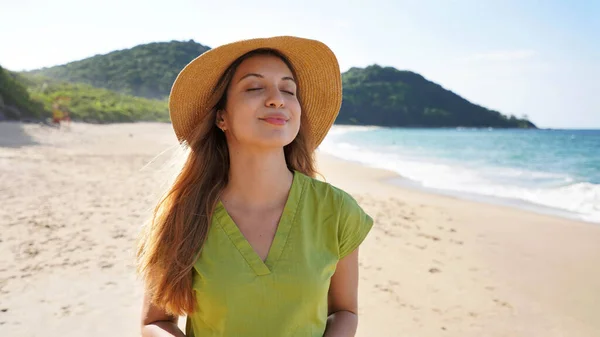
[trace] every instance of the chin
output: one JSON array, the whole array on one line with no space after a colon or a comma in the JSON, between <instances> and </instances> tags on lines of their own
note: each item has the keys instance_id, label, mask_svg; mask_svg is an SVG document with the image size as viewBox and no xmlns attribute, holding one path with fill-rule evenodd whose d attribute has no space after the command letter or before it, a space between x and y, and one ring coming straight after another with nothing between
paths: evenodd
<instances>
[{"instance_id":1,"label":"chin","mask_svg":"<svg viewBox=\"0 0 600 337\"><path fill-rule=\"evenodd\" d=\"M282 148L290 144L293 140L294 139L290 139L288 140L266 140L261 142L263 147L270 148Z\"/></svg>"},{"instance_id":2,"label":"chin","mask_svg":"<svg viewBox=\"0 0 600 337\"><path fill-rule=\"evenodd\" d=\"M269 135L262 137L260 139L256 139L256 144L259 144L260 147L267 148L281 148L288 145L295 139L295 135L273 134Z\"/></svg>"}]
</instances>

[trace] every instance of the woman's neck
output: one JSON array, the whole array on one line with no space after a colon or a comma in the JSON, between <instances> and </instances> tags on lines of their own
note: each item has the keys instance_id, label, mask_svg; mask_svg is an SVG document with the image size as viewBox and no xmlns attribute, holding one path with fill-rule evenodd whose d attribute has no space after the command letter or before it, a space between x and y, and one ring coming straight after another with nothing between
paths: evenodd
<instances>
[{"instance_id":1,"label":"woman's neck","mask_svg":"<svg viewBox=\"0 0 600 337\"><path fill-rule=\"evenodd\" d=\"M256 153L230 152L230 163L229 182L220 198L236 208L259 209L269 209L282 206L287 199L293 179L293 174L288 168L286 163L283 148L279 151L275 151Z\"/></svg>"}]
</instances>

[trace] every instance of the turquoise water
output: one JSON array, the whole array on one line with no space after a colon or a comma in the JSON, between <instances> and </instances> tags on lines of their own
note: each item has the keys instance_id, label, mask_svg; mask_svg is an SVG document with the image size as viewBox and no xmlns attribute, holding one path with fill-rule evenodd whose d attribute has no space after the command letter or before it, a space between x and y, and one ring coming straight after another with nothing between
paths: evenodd
<instances>
[{"instance_id":1,"label":"turquoise water","mask_svg":"<svg viewBox=\"0 0 600 337\"><path fill-rule=\"evenodd\" d=\"M342 158L393 171L421 186L439 190L498 198L546 207L574 217L594 222L600 222L600 130L510 130L488 129L414 129L335 126L319 148L323 151Z\"/></svg>"}]
</instances>

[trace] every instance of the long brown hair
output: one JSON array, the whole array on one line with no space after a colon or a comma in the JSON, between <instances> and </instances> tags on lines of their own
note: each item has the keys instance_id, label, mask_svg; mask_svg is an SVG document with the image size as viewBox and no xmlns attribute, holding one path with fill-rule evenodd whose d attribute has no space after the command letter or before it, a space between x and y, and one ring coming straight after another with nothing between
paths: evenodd
<instances>
[{"instance_id":1,"label":"long brown hair","mask_svg":"<svg viewBox=\"0 0 600 337\"><path fill-rule=\"evenodd\" d=\"M189 154L181 170L167 192L156 205L150 222L143 227L137 242L137 272L143 278L147 292L151 295L151 301L172 315L183 315L193 313L196 308L196 299L192 286L193 266L199 255L208 232L213 211L224 188L228 184L229 172L229 153L224 133L215 126L216 113L225 107L227 89L239 65L247 58L257 55L273 55L283 60L294 75L294 69L284 55L272 49L258 49L242 56L228 67L212 93L212 109L200 122L185 143L189 148ZM291 143L284 147L285 158L288 169L298 171L311 177L315 176L313 145L304 115L302 113L299 133Z\"/></svg>"}]
</instances>

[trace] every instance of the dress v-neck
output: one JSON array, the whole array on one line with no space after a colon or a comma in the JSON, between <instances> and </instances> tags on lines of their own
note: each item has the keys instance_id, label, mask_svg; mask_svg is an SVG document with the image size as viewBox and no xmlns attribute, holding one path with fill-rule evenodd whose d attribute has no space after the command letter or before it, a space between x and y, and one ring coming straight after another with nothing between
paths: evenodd
<instances>
[{"instance_id":1,"label":"dress v-neck","mask_svg":"<svg viewBox=\"0 0 600 337\"><path fill-rule=\"evenodd\" d=\"M300 205L303 188L302 174L298 172L294 172L293 179L283 211L278 223L277 228L266 258L264 262L251 245L227 211L221 201L219 200L213 215L216 217L218 223L247 262L257 275L266 275L271 273L276 263L283 251L296 216L297 211Z\"/></svg>"}]
</instances>

